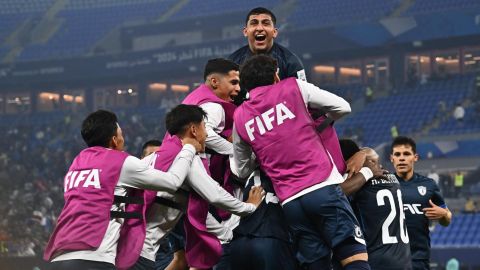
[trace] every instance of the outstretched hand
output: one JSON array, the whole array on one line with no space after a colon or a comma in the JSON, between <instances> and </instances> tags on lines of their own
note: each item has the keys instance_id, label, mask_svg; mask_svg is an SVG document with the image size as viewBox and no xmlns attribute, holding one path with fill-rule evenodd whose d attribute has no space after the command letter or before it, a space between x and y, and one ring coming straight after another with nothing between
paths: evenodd
<instances>
[{"instance_id":1,"label":"outstretched hand","mask_svg":"<svg viewBox=\"0 0 480 270\"><path fill-rule=\"evenodd\" d=\"M429 200L429 203L431 207L423 208L424 213L427 218L431 220L438 220L443 218L447 216L448 212L448 210L440 207L436 205L431 201L433 200Z\"/></svg>"}]
</instances>

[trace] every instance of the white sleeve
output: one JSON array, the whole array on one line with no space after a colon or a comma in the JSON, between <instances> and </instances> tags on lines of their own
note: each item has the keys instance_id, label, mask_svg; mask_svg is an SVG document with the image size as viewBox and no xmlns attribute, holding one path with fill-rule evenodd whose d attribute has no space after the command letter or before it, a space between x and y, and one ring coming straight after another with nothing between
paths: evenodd
<instances>
[{"instance_id":1,"label":"white sleeve","mask_svg":"<svg viewBox=\"0 0 480 270\"><path fill-rule=\"evenodd\" d=\"M313 108L321 109L327 113L330 118L337 120L347 114L351 112L350 104L344 99L330 92L323 90L312 84L298 79L296 80L304 100L305 104Z\"/></svg>"},{"instance_id":2,"label":"white sleeve","mask_svg":"<svg viewBox=\"0 0 480 270\"><path fill-rule=\"evenodd\" d=\"M207 102L199 106L207 113L207 118L205 121L207 133L206 143L206 147L211 149L220 154L227 155L233 155L233 149L232 144L227 140L219 135L224 129L225 121L225 113L223 107L219 104L211 102Z\"/></svg>"},{"instance_id":3,"label":"white sleeve","mask_svg":"<svg viewBox=\"0 0 480 270\"><path fill-rule=\"evenodd\" d=\"M206 221L206 225L208 232L209 232L215 235L220 240L222 244L227 243L231 241L233 237L233 232L230 227L226 224L224 222L220 223L209 213L208 213ZM238 216L232 215L232 217L236 217Z\"/></svg>"},{"instance_id":4,"label":"white sleeve","mask_svg":"<svg viewBox=\"0 0 480 270\"><path fill-rule=\"evenodd\" d=\"M254 212L256 209L255 205L248 203L241 202L226 191L214 180L207 174L200 157L196 156L193 161L186 181L191 188L203 198L216 207L223 209L233 214L243 216Z\"/></svg>"},{"instance_id":5,"label":"white sleeve","mask_svg":"<svg viewBox=\"0 0 480 270\"><path fill-rule=\"evenodd\" d=\"M168 172L165 172L151 168L150 163L146 160L143 161L133 156L127 157L122 167L118 183L118 185L142 189L157 190L162 191L175 192L183 183L188 172L189 172L192 161L196 155L196 150L192 145L186 144L176 157Z\"/></svg>"},{"instance_id":6,"label":"white sleeve","mask_svg":"<svg viewBox=\"0 0 480 270\"><path fill-rule=\"evenodd\" d=\"M235 126L232 133L233 137L233 147L234 149L233 154L233 158L230 158L230 165L232 173L233 173L240 178L243 179L247 178L254 170L257 166L255 160L255 156L250 145L243 141L236 131Z\"/></svg>"}]
</instances>

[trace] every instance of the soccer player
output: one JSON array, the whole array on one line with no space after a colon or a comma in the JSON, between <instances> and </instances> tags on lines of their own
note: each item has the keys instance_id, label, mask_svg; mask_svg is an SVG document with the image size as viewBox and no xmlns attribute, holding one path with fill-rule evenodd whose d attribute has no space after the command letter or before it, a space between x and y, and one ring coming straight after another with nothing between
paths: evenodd
<instances>
[{"instance_id":1,"label":"soccer player","mask_svg":"<svg viewBox=\"0 0 480 270\"><path fill-rule=\"evenodd\" d=\"M302 80L306 81L306 77L304 67L300 59L296 55L286 48L273 41L278 36L278 30L275 26L276 22L276 17L273 12L263 7L258 7L251 10L247 15L245 22L245 26L243 30L243 34L247 38L248 44L240 48L231 54L228 58L240 65L244 63L250 56L261 54L267 54L277 60L280 79L285 79L289 77L296 77ZM240 104L244 99L246 95L245 89L243 89L235 100L235 104Z\"/></svg>"},{"instance_id":2,"label":"soccer player","mask_svg":"<svg viewBox=\"0 0 480 270\"><path fill-rule=\"evenodd\" d=\"M269 176L297 242L298 249L297 256L301 263L310 269L329 269L331 250L345 269L370 269L364 240L361 235L358 223L346 198L338 185L343 179L318 135L306 106L326 111L328 116L335 120L349 113L351 109L348 103L342 98L296 78L289 78L282 81L278 78L276 60L263 54L251 58L242 66L240 74L240 84L249 91L249 99L239 106L235 112L233 138L235 164L238 168L238 177L246 178L256 165L251 156L253 150L262 169Z\"/></svg>"},{"instance_id":3,"label":"soccer player","mask_svg":"<svg viewBox=\"0 0 480 270\"><path fill-rule=\"evenodd\" d=\"M429 269L430 250L429 221L437 221L443 226L447 226L451 223L452 214L449 210L437 185L434 180L418 174L414 172L414 164L419 158L416 152L416 144L414 140L403 136L399 136L392 141L391 148L391 154L390 159L395 169L395 174L400 183L409 237L412 259L412 267L414 270Z\"/></svg>"},{"instance_id":4,"label":"soccer player","mask_svg":"<svg viewBox=\"0 0 480 270\"><path fill-rule=\"evenodd\" d=\"M233 194L239 199L241 199L241 189L243 185L240 187L231 181L229 167L228 163L229 157L233 155L233 147L231 141L231 136L233 124L233 114L236 108L232 100L237 96L240 90L239 79L239 66L235 63L227 59L217 58L209 60L205 66L204 73L204 83L188 95L182 103L187 104L198 105L206 112L207 116L205 120L207 133L206 144L208 171L213 179L220 183L224 189ZM209 211L214 215L209 215L209 220L208 227L222 241L223 253L222 257L217 268L222 270L221 265L228 264L229 250L228 246L232 236L232 229L237 226L240 218L237 216L232 216L228 213L219 209L212 207Z\"/></svg>"},{"instance_id":5,"label":"soccer player","mask_svg":"<svg viewBox=\"0 0 480 270\"><path fill-rule=\"evenodd\" d=\"M233 62L226 59L219 58L209 60L206 65L204 72L204 83L188 95L182 103L185 104L197 105L203 109L206 113L205 121L207 134L206 143L206 150L209 155L209 170L213 178L222 184L227 180L226 173L228 166L227 162L230 156L233 155L233 147L231 141L231 135L233 124L233 114L236 108L232 102L240 90L239 81L239 66Z\"/></svg>"},{"instance_id":6,"label":"soccer player","mask_svg":"<svg viewBox=\"0 0 480 270\"><path fill-rule=\"evenodd\" d=\"M44 253L44 259L52 262L52 269L114 269L117 243L120 235L120 228L124 219L134 219L136 213L124 212L125 207L120 197L128 194L128 188L135 188L170 191L175 192L182 184L188 172L196 152L202 149L201 143L190 137L183 138L184 146L177 156L175 163L167 173L151 168L147 164L123 151L124 145L123 135L115 114L109 111L99 110L88 115L82 124L81 134L88 147L82 151L74 160L64 180L64 194L65 204Z\"/></svg>"},{"instance_id":7,"label":"soccer player","mask_svg":"<svg viewBox=\"0 0 480 270\"><path fill-rule=\"evenodd\" d=\"M252 188L246 203L237 200L208 175L200 157L196 154L184 184L176 193L158 192L152 198L149 193L146 197L146 224L131 222L127 222L122 230L130 238L120 238L119 249L117 260L117 268L122 269L128 268L135 264L132 269L138 270L143 269L153 269L156 253L159 247L159 241L175 226L185 210L187 204L195 203L195 209L188 206L186 218L190 218L194 215L200 216L203 222L194 223L195 228L205 229L193 239L187 238L186 248L187 260L190 266L202 269L208 268L215 264L211 262L220 257L221 248L217 239L206 234L206 218L208 210L208 203L241 216L253 213L262 200L263 192L262 188ZM145 158L148 163L158 169L168 168L179 149L181 138L188 137L195 137L201 142L205 142L206 134L204 119L207 114L198 106L180 104L166 115L166 126L168 133L159 150L155 153ZM199 252L194 248L198 247L212 248L212 255L207 252L205 256L195 257ZM133 235L142 238L145 242L131 242ZM189 252L188 248L193 246L193 257L189 257ZM206 241L208 245L200 245L200 241ZM187 237L189 227L185 226ZM218 252L216 259L214 252Z\"/></svg>"},{"instance_id":8,"label":"soccer player","mask_svg":"<svg viewBox=\"0 0 480 270\"><path fill-rule=\"evenodd\" d=\"M160 246L156 255L155 262L155 269L187 269L187 263L185 258L184 245L184 240L183 223L181 219L173 230L163 239L161 241L159 245ZM146 141L142 147L142 152L141 157L142 159L159 150L161 145L161 141L153 139L153 140Z\"/></svg>"},{"instance_id":9,"label":"soccer player","mask_svg":"<svg viewBox=\"0 0 480 270\"><path fill-rule=\"evenodd\" d=\"M228 269L237 270L249 269L250 270L293 270L297 269L297 265L291 237L286 220L270 179L261 170L255 170L254 174L248 181L245 190L249 190L253 186L262 186L266 193L265 199L253 214L242 218L239 225L233 231L233 239L230 244L230 263ZM245 198L247 193L244 193Z\"/></svg>"},{"instance_id":10,"label":"soccer player","mask_svg":"<svg viewBox=\"0 0 480 270\"><path fill-rule=\"evenodd\" d=\"M363 148L362 150L368 155L364 166L356 176L361 176L364 184L362 188L350 195L351 204L366 239L370 267L374 270L411 270L411 257L410 252L409 239L405 222L405 216L403 210L402 195L399 182L394 175L389 173L384 174L380 164L378 155L372 148ZM361 150L357 146L353 141L348 140L349 142L341 141L342 152L347 160L352 154Z\"/></svg>"},{"instance_id":11,"label":"soccer player","mask_svg":"<svg viewBox=\"0 0 480 270\"><path fill-rule=\"evenodd\" d=\"M148 141L143 144L142 149L141 159L155 152L159 149L161 145L161 141L154 139Z\"/></svg>"}]
</instances>

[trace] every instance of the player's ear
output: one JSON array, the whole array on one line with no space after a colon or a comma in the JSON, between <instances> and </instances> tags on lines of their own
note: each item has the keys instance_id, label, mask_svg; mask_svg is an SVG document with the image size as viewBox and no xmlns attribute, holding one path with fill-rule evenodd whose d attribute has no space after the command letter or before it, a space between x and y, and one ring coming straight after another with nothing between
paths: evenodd
<instances>
[{"instance_id":1,"label":"player's ear","mask_svg":"<svg viewBox=\"0 0 480 270\"><path fill-rule=\"evenodd\" d=\"M244 27L243 29L243 33L244 37L247 37L247 27Z\"/></svg>"},{"instance_id":2,"label":"player's ear","mask_svg":"<svg viewBox=\"0 0 480 270\"><path fill-rule=\"evenodd\" d=\"M193 138L196 138L198 134L198 131L196 125L192 123L190 126L190 128L191 134Z\"/></svg>"},{"instance_id":3,"label":"player's ear","mask_svg":"<svg viewBox=\"0 0 480 270\"><path fill-rule=\"evenodd\" d=\"M118 137L116 136L118 135L115 135L111 137L109 144L109 148L113 149L118 150L119 144L120 146L120 141Z\"/></svg>"},{"instance_id":4,"label":"player's ear","mask_svg":"<svg viewBox=\"0 0 480 270\"><path fill-rule=\"evenodd\" d=\"M390 158L390 162L393 163L393 155L391 153Z\"/></svg>"},{"instance_id":5,"label":"player's ear","mask_svg":"<svg viewBox=\"0 0 480 270\"><path fill-rule=\"evenodd\" d=\"M276 38L278 34L278 30L279 29L275 28L274 27L273 38Z\"/></svg>"},{"instance_id":6,"label":"player's ear","mask_svg":"<svg viewBox=\"0 0 480 270\"><path fill-rule=\"evenodd\" d=\"M216 89L218 85L218 81L217 77L213 76L211 76L210 79L210 83L213 89Z\"/></svg>"},{"instance_id":7,"label":"player's ear","mask_svg":"<svg viewBox=\"0 0 480 270\"><path fill-rule=\"evenodd\" d=\"M414 160L415 162L419 160L419 156L416 152L414 155Z\"/></svg>"}]
</instances>

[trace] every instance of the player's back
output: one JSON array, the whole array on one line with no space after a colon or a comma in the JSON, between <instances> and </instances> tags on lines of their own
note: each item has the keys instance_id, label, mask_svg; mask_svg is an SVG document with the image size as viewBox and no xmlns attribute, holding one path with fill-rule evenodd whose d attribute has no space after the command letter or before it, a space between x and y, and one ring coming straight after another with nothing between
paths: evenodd
<instances>
[{"instance_id":1,"label":"player's back","mask_svg":"<svg viewBox=\"0 0 480 270\"><path fill-rule=\"evenodd\" d=\"M352 206L362 228L366 240L370 266L374 270L378 269L387 270L398 270L411 269L411 257L409 243L409 239L405 222L402 199L399 182L393 174L386 174L384 179L373 179L367 182L354 196L352 200Z\"/></svg>"}]
</instances>

